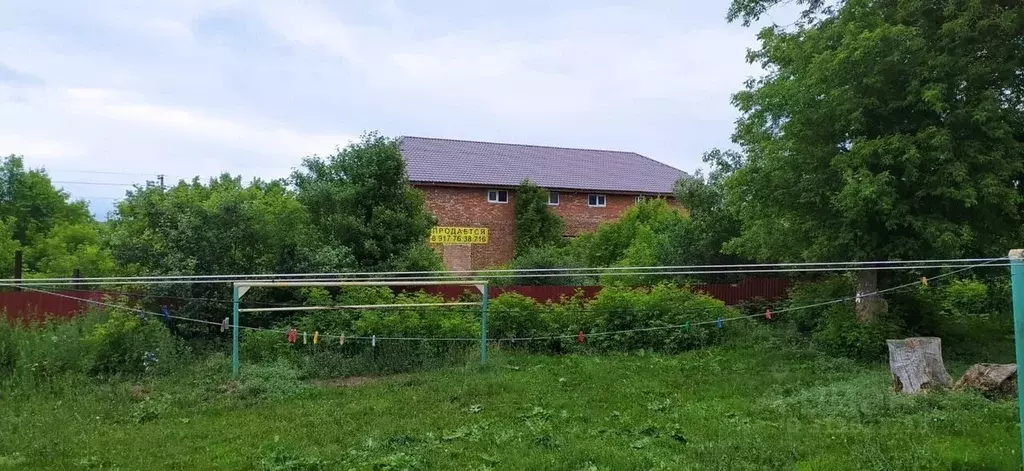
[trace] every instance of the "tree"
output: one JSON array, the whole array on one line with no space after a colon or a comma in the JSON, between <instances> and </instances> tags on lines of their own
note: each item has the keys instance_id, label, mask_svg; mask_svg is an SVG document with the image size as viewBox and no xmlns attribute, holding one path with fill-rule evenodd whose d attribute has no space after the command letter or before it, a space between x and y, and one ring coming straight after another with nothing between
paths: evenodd
<instances>
[{"instance_id":1,"label":"tree","mask_svg":"<svg viewBox=\"0 0 1024 471\"><path fill-rule=\"evenodd\" d=\"M724 200L725 194L724 181L742 165L742 157L738 152L714 149L704 154L703 161L711 166L711 172L706 176L700 170L692 177L682 179L677 183L676 198L688 209L689 217L686 223L675 226L676 232L671 236L660 258L662 264L669 265L704 265L745 263L747 259L723 252L723 248L726 243L740 234L740 222L727 208ZM704 281L730 279L722 276L714 276Z\"/></svg>"},{"instance_id":2,"label":"tree","mask_svg":"<svg viewBox=\"0 0 1024 471\"><path fill-rule=\"evenodd\" d=\"M28 245L36 238L44 235L57 225L63 223L73 224L91 221L92 218L84 201L70 201L70 196L65 192L54 187L49 177L44 170L38 169L27 170L24 166L23 157L11 155L0 160L0 220L7 220L12 226L13 238L23 246Z\"/></svg>"},{"instance_id":3,"label":"tree","mask_svg":"<svg viewBox=\"0 0 1024 471\"><path fill-rule=\"evenodd\" d=\"M352 258L346 249L325 244L311 228L309 215L284 182L255 180L244 185L240 178L225 174L203 184L197 177L190 182L182 181L166 190L158 186L136 187L118 204L109 224L108 244L117 262L127 273L150 275L221 275L340 271L353 268ZM210 320L219 320L229 309L230 289L224 284L176 284L156 286L149 292L157 298L164 297L174 300L177 308ZM287 300L298 293L256 290L246 296L246 301Z\"/></svg>"},{"instance_id":4,"label":"tree","mask_svg":"<svg viewBox=\"0 0 1024 471\"><path fill-rule=\"evenodd\" d=\"M961 0L946 2L915 0L846 0L827 8L818 0L809 0L802 20L794 28L768 27L760 32L761 49L749 53L748 59L764 67L766 75L750 81L732 100L742 113L734 135L748 159L726 182L726 200L741 222L742 234L726 244L730 251L761 260L814 261L940 258L1005 253L1007 239L1022 231L1021 179L1024 159L1024 4L1013 0ZM734 0L728 17L752 21L778 0ZM884 309L884 301L869 297L858 305L858 318L868 322ZM868 269L859 275L858 292L871 293L877 285L877 272Z\"/></svg>"},{"instance_id":5,"label":"tree","mask_svg":"<svg viewBox=\"0 0 1024 471\"><path fill-rule=\"evenodd\" d=\"M409 270L436 270L442 266L439 256L427 245L431 229L437 221L426 209L423 193L410 186L397 140L383 137L375 133L368 133L358 142L339 150L337 154L323 158L315 156L304 159L302 167L292 173L292 182L298 192L298 199L310 214L313 225L322 241L332 246L346 248L352 255L358 269L372 271Z\"/></svg>"},{"instance_id":6,"label":"tree","mask_svg":"<svg viewBox=\"0 0 1024 471\"><path fill-rule=\"evenodd\" d=\"M564 224L563 220L549 208L549 193L527 179L521 182L515 194L516 247L515 254L520 255L532 249L540 248L552 245L558 245L563 242Z\"/></svg>"},{"instance_id":7,"label":"tree","mask_svg":"<svg viewBox=\"0 0 1024 471\"><path fill-rule=\"evenodd\" d=\"M14 263L15 253L20 247L20 242L13 237L13 224L0 219L0 278L12 278L14 275Z\"/></svg>"},{"instance_id":8,"label":"tree","mask_svg":"<svg viewBox=\"0 0 1024 471\"><path fill-rule=\"evenodd\" d=\"M36 242L27 248L25 257L32 276L49 277L69 277L78 269L83 277L112 276L115 272L115 264L112 254L103 244L100 225L93 221L74 224L62 224L55 227L44 237L38 238Z\"/></svg>"}]
</instances>

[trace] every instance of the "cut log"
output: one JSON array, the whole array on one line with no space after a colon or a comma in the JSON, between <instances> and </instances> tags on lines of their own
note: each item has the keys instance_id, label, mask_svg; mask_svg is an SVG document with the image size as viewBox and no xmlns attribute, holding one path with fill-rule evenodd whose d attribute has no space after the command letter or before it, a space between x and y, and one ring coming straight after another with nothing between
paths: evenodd
<instances>
[{"instance_id":1,"label":"cut log","mask_svg":"<svg viewBox=\"0 0 1024 471\"><path fill-rule=\"evenodd\" d=\"M975 389L990 397L1004 397L1017 395L1017 364L991 364L983 363L972 366L954 386L954 390L959 391L970 389Z\"/></svg>"},{"instance_id":2,"label":"cut log","mask_svg":"<svg viewBox=\"0 0 1024 471\"><path fill-rule=\"evenodd\" d=\"M919 337L900 340L887 340L889 352L890 369L892 374L894 391L905 394L914 394L928 389L948 388L952 380L944 366L941 350L941 339L936 337Z\"/></svg>"}]
</instances>

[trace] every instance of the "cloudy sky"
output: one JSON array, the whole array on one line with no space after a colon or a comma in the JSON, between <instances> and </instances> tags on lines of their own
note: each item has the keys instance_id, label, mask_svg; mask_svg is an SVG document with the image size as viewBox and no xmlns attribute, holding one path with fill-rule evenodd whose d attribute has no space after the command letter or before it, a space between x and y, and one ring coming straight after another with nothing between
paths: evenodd
<instances>
[{"instance_id":1,"label":"cloudy sky","mask_svg":"<svg viewBox=\"0 0 1024 471\"><path fill-rule=\"evenodd\" d=\"M744 62L745 49L755 45L755 30L724 22L727 2L649 0L483 1L476 0L303 2L250 0L242 2L217 0L48 2L7 0L0 2L0 154L23 154L30 166L46 168L61 183L74 196L88 199L101 217L130 184L164 174L173 179L224 172L263 177L282 177L307 154L326 154L365 130L378 130L387 135L407 135L636 151L688 171L698 168L703 150L727 145L736 114L728 99L756 69Z\"/></svg>"}]
</instances>

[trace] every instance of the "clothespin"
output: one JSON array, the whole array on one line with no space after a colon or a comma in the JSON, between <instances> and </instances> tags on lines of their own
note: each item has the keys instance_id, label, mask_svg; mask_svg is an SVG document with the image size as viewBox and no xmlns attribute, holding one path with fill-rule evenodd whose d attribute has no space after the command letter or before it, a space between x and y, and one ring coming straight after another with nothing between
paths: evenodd
<instances>
[{"instance_id":1,"label":"clothespin","mask_svg":"<svg viewBox=\"0 0 1024 471\"><path fill-rule=\"evenodd\" d=\"M577 338L578 339L578 343L582 344L585 343L585 335L584 331L580 331Z\"/></svg>"},{"instance_id":2,"label":"clothespin","mask_svg":"<svg viewBox=\"0 0 1024 471\"><path fill-rule=\"evenodd\" d=\"M344 345L345 340L345 336L343 333L339 338L339 345Z\"/></svg>"},{"instance_id":3,"label":"clothespin","mask_svg":"<svg viewBox=\"0 0 1024 471\"><path fill-rule=\"evenodd\" d=\"M770 320L772 320L773 316L773 314L770 308L768 310L767 308L765 315L765 319Z\"/></svg>"},{"instance_id":4,"label":"clothespin","mask_svg":"<svg viewBox=\"0 0 1024 471\"><path fill-rule=\"evenodd\" d=\"M222 333L227 331L229 327L229 318L225 317L222 321L220 328L220 330Z\"/></svg>"},{"instance_id":5,"label":"clothespin","mask_svg":"<svg viewBox=\"0 0 1024 471\"><path fill-rule=\"evenodd\" d=\"M372 338L371 346L374 347L376 346L377 340L376 335L373 335Z\"/></svg>"},{"instance_id":6,"label":"clothespin","mask_svg":"<svg viewBox=\"0 0 1024 471\"><path fill-rule=\"evenodd\" d=\"M168 306L164 305L165 306L161 306L164 319L165 323L169 325L171 320L170 315L170 309Z\"/></svg>"},{"instance_id":7,"label":"clothespin","mask_svg":"<svg viewBox=\"0 0 1024 471\"><path fill-rule=\"evenodd\" d=\"M682 326L682 330L685 331L689 331L690 329L690 322L688 321Z\"/></svg>"},{"instance_id":8,"label":"clothespin","mask_svg":"<svg viewBox=\"0 0 1024 471\"><path fill-rule=\"evenodd\" d=\"M287 335L289 344L293 344L296 343L297 337L297 333L296 329L293 328L289 330Z\"/></svg>"},{"instance_id":9,"label":"clothespin","mask_svg":"<svg viewBox=\"0 0 1024 471\"><path fill-rule=\"evenodd\" d=\"M307 332L304 331L302 335L303 343L304 345L307 344Z\"/></svg>"},{"instance_id":10,"label":"clothespin","mask_svg":"<svg viewBox=\"0 0 1024 471\"><path fill-rule=\"evenodd\" d=\"M313 337L313 345L318 344L319 340L319 332L317 331L315 331Z\"/></svg>"},{"instance_id":11,"label":"clothespin","mask_svg":"<svg viewBox=\"0 0 1024 471\"><path fill-rule=\"evenodd\" d=\"M928 278L926 277L921 277L921 282L923 286L927 287L928 285Z\"/></svg>"},{"instance_id":12,"label":"clothespin","mask_svg":"<svg viewBox=\"0 0 1024 471\"><path fill-rule=\"evenodd\" d=\"M723 327L724 321L722 317L718 317L717 320L716 325L717 323L717 328L722 329Z\"/></svg>"},{"instance_id":13,"label":"clothespin","mask_svg":"<svg viewBox=\"0 0 1024 471\"><path fill-rule=\"evenodd\" d=\"M862 294L859 292L857 292L855 296L855 303L859 303L858 304L862 302Z\"/></svg>"}]
</instances>

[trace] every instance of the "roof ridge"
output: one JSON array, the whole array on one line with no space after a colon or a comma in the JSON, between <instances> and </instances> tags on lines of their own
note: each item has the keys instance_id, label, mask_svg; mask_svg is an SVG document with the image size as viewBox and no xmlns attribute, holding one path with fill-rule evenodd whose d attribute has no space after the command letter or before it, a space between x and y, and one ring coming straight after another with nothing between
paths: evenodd
<instances>
[{"instance_id":1,"label":"roof ridge","mask_svg":"<svg viewBox=\"0 0 1024 471\"><path fill-rule=\"evenodd\" d=\"M404 135L400 138L410 138L456 142L479 143L484 144L503 145L523 147L543 148L552 149L570 150L607 152L625 154L631 154L639 156L675 170L680 171L681 170L647 156L645 156L634 151L627 151L603 149L588 148L568 147L530 144L510 143L461 139L444 138L417 136L412 136Z\"/></svg>"}]
</instances>

